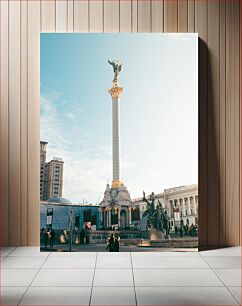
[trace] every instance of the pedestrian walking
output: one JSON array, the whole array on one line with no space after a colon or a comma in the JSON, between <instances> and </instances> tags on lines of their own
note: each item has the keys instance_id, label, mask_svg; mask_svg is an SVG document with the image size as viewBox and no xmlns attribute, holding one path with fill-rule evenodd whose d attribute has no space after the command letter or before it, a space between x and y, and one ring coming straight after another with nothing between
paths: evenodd
<instances>
[{"instance_id":1,"label":"pedestrian walking","mask_svg":"<svg viewBox=\"0 0 242 306\"><path fill-rule=\"evenodd\" d=\"M114 236L112 233L108 239L108 241L106 249L108 249L110 253L111 252L114 252Z\"/></svg>"},{"instance_id":2,"label":"pedestrian walking","mask_svg":"<svg viewBox=\"0 0 242 306\"><path fill-rule=\"evenodd\" d=\"M54 244L55 235L55 231L52 229L51 228L50 235L50 240L49 238L50 247L53 248Z\"/></svg>"},{"instance_id":3,"label":"pedestrian walking","mask_svg":"<svg viewBox=\"0 0 242 306\"><path fill-rule=\"evenodd\" d=\"M43 233L43 237L44 245L46 248L48 243L49 237L47 230L44 230Z\"/></svg>"},{"instance_id":4,"label":"pedestrian walking","mask_svg":"<svg viewBox=\"0 0 242 306\"><path fill-rule=\"evenodd\" d=\"M119 252L119 249L120 245L119 244L120 238L118 234L116 234L114 240L114 252Z\"/></svg>"}]
</instances>

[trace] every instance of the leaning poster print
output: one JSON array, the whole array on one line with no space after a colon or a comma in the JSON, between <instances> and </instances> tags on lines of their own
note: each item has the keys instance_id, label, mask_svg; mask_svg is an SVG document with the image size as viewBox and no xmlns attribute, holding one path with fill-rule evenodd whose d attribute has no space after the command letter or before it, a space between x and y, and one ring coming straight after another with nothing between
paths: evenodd
<instances>
[{"instance_id":1,"label":"leaning poster print","mask_svg":"<svg viewBox=\"0 0 242 306\"><path fill-rule=\"evenodd\" d=\"M78 33L58 34L42 33L40 38L41 46L41 80L40 89L41 99L40 112L41 116L40 167L40 251L105 252L138 252L176 250L197 250L198 237L198 34L133 34L114 34Z\"/></svg>"}]
</instances>

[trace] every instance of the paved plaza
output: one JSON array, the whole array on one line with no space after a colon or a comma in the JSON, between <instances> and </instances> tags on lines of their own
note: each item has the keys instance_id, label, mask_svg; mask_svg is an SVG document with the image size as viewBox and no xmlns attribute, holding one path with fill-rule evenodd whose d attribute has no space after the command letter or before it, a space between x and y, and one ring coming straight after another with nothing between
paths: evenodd
<instances>
[{"instance_id":1,"label":"paved plaza","mask_svg":"<svg viewBox=\"0 0 242 306\"><path fill-rule=\"evenodd\" d=\"M238 305L240 300L241 282L241 257L240 247L236 247L200 252L170 252L125 252L121 253L85 252L75 252L71 253L61 252L40 252L38 247L20 247L16 248L6 247L1 249L1 291L2 299L1 304L16 305L165 305L169 304L212 305Z\"/></svg>"}]
</instances>

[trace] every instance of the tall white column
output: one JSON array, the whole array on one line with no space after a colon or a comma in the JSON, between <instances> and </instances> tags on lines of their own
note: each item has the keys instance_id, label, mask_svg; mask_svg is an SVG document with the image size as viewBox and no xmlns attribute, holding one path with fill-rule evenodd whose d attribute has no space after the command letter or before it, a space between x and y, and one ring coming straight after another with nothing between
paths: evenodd
<instances>
[{"instance_id":1,"label":"tall white column","mask_svg":"<svg viewBox=\"0 0 242 306\"><path fill-rule=\"evenodd\" d=\"M112 98L112 121L113 141L113 181L116 182L120 181L120 120L119 115L119 98Z\"/></svg>"},{"instance_id":2,"label":"tall white column","mask_svg":"<svg viewBox=\"0 0 242 306\"><path fill-rule=\"evenodd\" d=\"M184 198L182 198L182 214L184 218L186 215L185 202Z\"/></svg>"},{"instance_id":3,"label":"tall white column","mask_svg":"<svg viewBox=\"0 0 242 306\"><path fill-rule=\"evenodd\" d=\"M188 206L188 216L192 215L191 214L191 208L190 197L187 198L188 201L187 206L188 204L187 208Z\"/></svg>"},{"instance_id":4,"label":"tall white column","mask_svg":"<svg viewBox=\"0 0 242 306\"><path fill-rule=\"evenodd\" d=\"M193 202L194 214L197 215L197 210L196 203L196 199L194 195L193 197Z\"/></svg>"},{"instance_id":5,"label":"tall white column","mask_svg":"<svg viewBox=\"0 0 242 306\"><path fill-rule=\"evenodd\" d=\"M113 178L112 187L120 187L121 182L120 181L120 116L119 112L120 96L124 88L120 87L119 87L117 83L113 83L113 84L112 88L108 91L110 94L112 98L112 127L113 149Z\"/></svg>"}]
</instances>

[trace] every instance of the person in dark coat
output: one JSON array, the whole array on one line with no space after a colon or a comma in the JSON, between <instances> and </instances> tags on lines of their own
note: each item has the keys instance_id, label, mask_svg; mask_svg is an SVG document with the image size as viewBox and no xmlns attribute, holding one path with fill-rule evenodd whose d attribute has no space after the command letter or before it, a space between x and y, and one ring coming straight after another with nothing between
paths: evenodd
<instances>
[{"instance_id":1,"label":"person in dark coat","mask_svg":"<svg viewBox=\"0 0 242 306\"><path fill-rule=\"evenodd\" d=\"M49 236L47 230L44 230L43 232L43 236L44 246L47 247Z\"/></svg>"},{"instance_id":2,"label":"person in dark coat","mask_svg":"<svg viewBox=\"0 0 242 306\"><path fill-rule=\"evenodd\" d=\"M112 233L108 239L108 243L106 248L107 250L108 248L109 252L114 252L114 236Z\"/></svg>"},{"instance_id":3,"label":"person in dark coat","mask_svg":"<svg viewBox=\"0 0 242 306\"><path fill-rule=\"evenodd\" d=\"M50 234L50 247L53 247L54 246L55 232L53 229L51 229Z\"/></svg>"},{"instance_id":4,"label":"person in dark coat","mask_svg":"<svg viewBox=\"0 0 242 306\"><path fill-rule=\"evenodd\" d=\"M116 233L114 240L114 252L119 252L119 242L120 238Z\"/></svg>"},{"instance_id":5,"label":"person in dark coat","mask_svg":"<svg viewBox=\"0 0 242 306\"><path fill-rule=\"evenodd\" d=\"M80 233L80 244L84 244L85 236L85 230L83 227Z\"/></svg>"}]
</instances>

